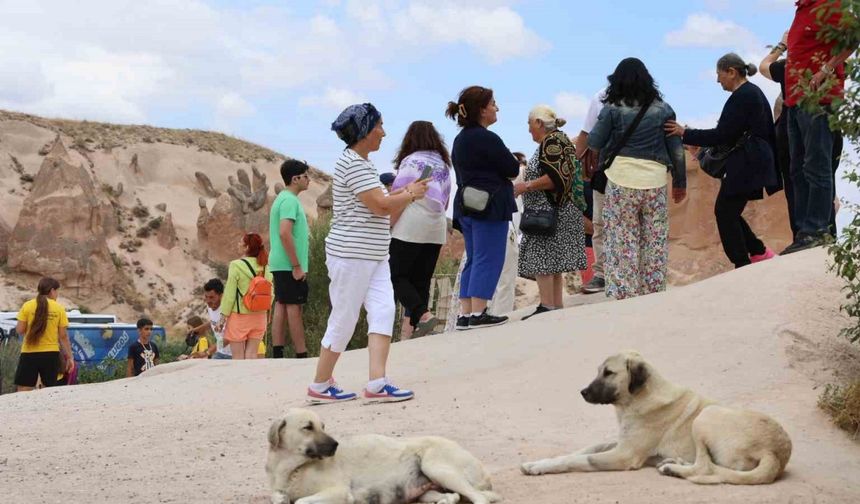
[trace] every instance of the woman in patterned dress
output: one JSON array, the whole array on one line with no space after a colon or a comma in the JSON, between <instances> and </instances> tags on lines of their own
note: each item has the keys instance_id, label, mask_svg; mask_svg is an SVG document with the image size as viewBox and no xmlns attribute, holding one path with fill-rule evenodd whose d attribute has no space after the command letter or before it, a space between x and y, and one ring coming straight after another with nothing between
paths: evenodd
<instances>
[{"instance_id":1,"label":"woman in patterned dress","mask_svg":"<svg viewBox=\"0 0 860 504\"><path fill-rule=\"evenodd\" d=\"M565 120L557 117L555 112L547 106L539 105L530 112L528 123L533 140L539 144L525 171L524 181L515 185L515 193L523 196L524 215L531 211L540 210L557 211L557 221L555 233L551 235L523 234L518 265L519 277L537 280L540 296L540 303L534 313L524 318L563 307L564 273L587 269L583 212L585 208L582 179L576 161L574 146L565 133L558 129L566 124Z\"/></svg>"}]
</instances>

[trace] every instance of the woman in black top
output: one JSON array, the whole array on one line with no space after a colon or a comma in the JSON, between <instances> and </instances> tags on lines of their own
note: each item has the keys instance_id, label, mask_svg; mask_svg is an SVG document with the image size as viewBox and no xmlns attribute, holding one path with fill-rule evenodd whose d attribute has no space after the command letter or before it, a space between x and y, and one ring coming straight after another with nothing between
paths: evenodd
<instances>
[{"instance_id":1,"label":"woman in black top","mask_svg":"<svg viewBox=\"0 0 860 504\"><path fill-rule=\"evenodd\" d=\"M763 198L763 188L770 194L782 188L775 161L775 135L772 112L766 97L756 85L748 82L747 77L756 74L757 68L752 64L747 64L736 54L730 53L717 60L717 79L724 90L733 93L725 104L716 129L700 130L686 129L675 121L669 121L666 125L666 132L682 137L684 144L698 146L735 146L747 133L750 137L729 156L719 192L715 204L715 213L718 229L725 253L736 268L774 257L774 253L762 243L742 217L742 213L748 201Z\"/></svg>"},{"instance_id":2,"label":"woman in black top","mask_svg":"<svg viewBox=\"0 0 860 504\"><path fill-rule=\"evenodd\" d=\"M488 300L492 299L503 268L509 224L516 209L512 181L519 173L519 163L499 137L487 128L496 122L498 109L494 100L492 90L478 86L471 86L460 93L457 102L449 102L445 115L455 120L462 129L453 142L452 158L458 189L455 195L453 214L455 225L463 232L467 258L460 279L460 309L456 329L461 330L498 325L507 322L507 317L490 315L486 309ZM463 197L468 190L470 197Z\"/></svg>"}]
</instances>

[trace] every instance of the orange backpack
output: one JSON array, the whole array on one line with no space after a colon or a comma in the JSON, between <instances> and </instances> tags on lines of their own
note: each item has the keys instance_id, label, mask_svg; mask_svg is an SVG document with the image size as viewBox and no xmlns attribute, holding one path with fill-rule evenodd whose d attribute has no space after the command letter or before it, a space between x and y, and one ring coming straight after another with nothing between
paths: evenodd
<instances>
[{"instance_id":1,"label":"orange backpack","mask_svg":"<svg viewBox=\"0 0 860 504\"><path fill-rule=\"evenodd\" d=\"M237 288L237 293L241 296L244 304L247 310L253 312L258 312L267 311L271 308L273 300L273 288L272 283L265 278L264 274L265 268L259 273L254 271L254 269L247 260L241 259L248 267L251 272L252 277L248 289L243 296Z\"/></svg>"}]
</instances>

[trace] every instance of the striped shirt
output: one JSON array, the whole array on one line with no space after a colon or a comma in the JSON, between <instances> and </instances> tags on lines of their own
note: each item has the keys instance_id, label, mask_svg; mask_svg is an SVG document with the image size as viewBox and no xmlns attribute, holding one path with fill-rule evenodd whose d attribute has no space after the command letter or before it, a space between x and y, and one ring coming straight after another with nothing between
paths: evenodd
<instances>
[{"instance_id":1,"label":"striped shirt","mask_svg":"<svg viewBox=\"0 0 860 504\"><path fill-rule=\"evenodd\" d=\"M361 193L378 188L385 190L378 178L377 170L371 162L363 158L354 151L347 148L337 162L332 184L333 200L333 219L330 231L326 239L326 254L338 257L379 261L387 260L390 242L390 231L389 216L375 216L361 201L357 196Z\"/></svg>"}]
</instances>

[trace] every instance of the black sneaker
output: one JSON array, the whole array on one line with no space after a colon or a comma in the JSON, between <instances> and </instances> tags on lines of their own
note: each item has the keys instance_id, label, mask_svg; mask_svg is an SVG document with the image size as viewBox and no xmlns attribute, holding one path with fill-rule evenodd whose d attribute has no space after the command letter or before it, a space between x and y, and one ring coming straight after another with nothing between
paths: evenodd
<instances>
[{"instance_id":1,"label":"black sneaker","mask_svg":"<svg viewBox=\"0 0 860 504\"><path fill-rule=\"evenodd\" d=\"M594 276L588 283L581 287L581 291L586 294L590 294L594 293L603 292L605 289L605 279L601 277Z\"/></svg>"},{"instance_id":2,"label":"black sneaker","mask_svg":"<svg viewBox=\"0 0 860 504\"><path fill-rule=\"evenodd\" d=\"M526 320L531 317L539 314L544 313L551 311L553 310L549 308L548 308L541 304L539 304L534 312L528 315L523 317L521 320Z\"/></svg>"},{"instance_id":3,"label":"black sneaker","mask_svg":"<svg viewBox=\"0 0 860 504\"><path fill-rule=\"evenodd\" d=\"M805 250L823 245L825 241L823 237L818 237L810 235L799 235L794 241L794 242L784 249L779 255L785 255Z\"/></svg>"},{"instance_id":4,"label":"black sneaker","mask_svg":"<svg viewBox=\"0 0 860 504\"><path fill-rule=\"evenodd\" d=\"M471 329L470 324L470 315L458 315L455 329L458 331L462 331Z\"/></svg>"},{"instance_id":5,"label":"black sneaker","mask_svg":"<svg viewBox=\"0 0 860 504\"><path fill-rule=\"evenodd\" d=\"M469 320L469 327L470 329L502 325L508 321L508 316L495 316L488 313L486 309L479 315L472 315Z\"/></svg>"}]
</instances>

